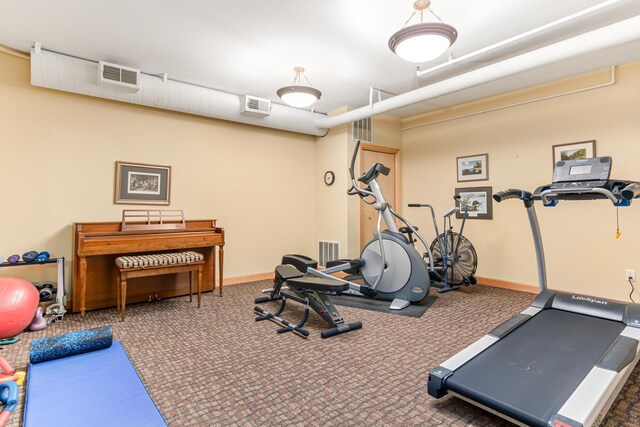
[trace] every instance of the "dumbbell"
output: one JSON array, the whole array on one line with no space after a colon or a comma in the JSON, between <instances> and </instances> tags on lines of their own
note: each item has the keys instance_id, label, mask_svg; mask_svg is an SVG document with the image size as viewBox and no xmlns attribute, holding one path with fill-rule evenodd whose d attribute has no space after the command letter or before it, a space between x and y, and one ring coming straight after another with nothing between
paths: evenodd
<instances>
[{"instance_id":1,"label":"dumbbell","mask_svg":"<svg viewBox=\"0 0 640 427\"><path fill-rule=\"evenodd\" d=\"M22 257L23 260L28 263L35 261L39 253L36 251L30 251L23 254Z\"/></svg>"},{"instance_id":2,"label":"dumbbell","mask_svg":"<svg viewBox=\"0 0 640 427\"><path fill-rule=\"evenodd\" d=\"M20 260L20 256L16 254L8 257L7 261L11 264L15 264Z\"/></svg>"},{"instance_id":3,"label":"dumbbell","mask_svg":"<svg viewBox=\"0 0 640 427\"><path fill-rule=\"evenodd\" d=\"M43 262L49 260L50 256L49 252L45 251L41 251L37 256L35 260L38 262Z\"/></svg>"},{"instance_id":4,"label":"dumbbell","mask_svg":"<svg viewBox=\"0 0 640 427\"><path fill-rule=\"evenodd\" d=\"M56 292L56 290L51 282L44 282L40 287L36 286L36 288L38 288L40 296L40 300L41 302L45 301L49 301L52 300L53 296Z\"/></svg>"}]
</instances>

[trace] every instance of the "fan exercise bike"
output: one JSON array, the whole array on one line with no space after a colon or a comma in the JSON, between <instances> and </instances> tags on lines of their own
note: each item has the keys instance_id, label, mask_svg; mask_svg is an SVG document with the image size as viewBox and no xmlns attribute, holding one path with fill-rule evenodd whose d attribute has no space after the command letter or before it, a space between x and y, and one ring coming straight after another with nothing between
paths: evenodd
<instances>
[{"instance_id":1,"label":"fan exercise bike","mask_svg":"<svg viewBox=\"0 0 640 427\"><path fill-rule=\"evenodd\" d=\"M468 216L468 205L457 195L453 198L459 206L454 206L443 215L443 233L439 232L434 208L429 204L409 204L408 207L425 208L430 210L436 237L430 245L430 251L424 252L423 257L429 266L429 273L432 285L439 288L437 292L441 293L459 289L461 285L468 286L477 283L475 276L478 260L476 251L472 244L463 234L464 227ZM451 217L458 212L462 214L462 219L458 233L454 230ZM416 242L412 230L401 226L400 231L407 234L408 239L412 243Z\"/></svg>"}]
</instances>

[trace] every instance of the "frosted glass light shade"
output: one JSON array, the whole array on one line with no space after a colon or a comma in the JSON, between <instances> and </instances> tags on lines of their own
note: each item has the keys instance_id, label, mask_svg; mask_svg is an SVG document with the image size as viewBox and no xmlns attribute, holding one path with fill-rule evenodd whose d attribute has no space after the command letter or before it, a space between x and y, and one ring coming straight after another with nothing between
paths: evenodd
<instances>
[{"instance_id":1,"label":"frosted glass light shade","mask_svg":"<svg viewBox=\"0 0 640 427\"><path fill-rule=\"evenodd\" d=\"M443 23L422 23L403 28L392 35L389 41L389 48L400 57L410 62L418 63L428 61L436 58L444 53L454 43L457 38L457 32L454 27Z\"/></svg>"},{"instance_id":2,"label":"frosted glass light shade","mask_svg":"<svg viewBox=\"0 0 640 427\"><path fill-rule=\"evenodd\" d=\"M292 86L288 86L281 88L277 91L277 95L288 105L299 108L303 108L313 105L321 96L321 92L314 88L306 86L294 85Z\"/></svg>"}]
</instances>

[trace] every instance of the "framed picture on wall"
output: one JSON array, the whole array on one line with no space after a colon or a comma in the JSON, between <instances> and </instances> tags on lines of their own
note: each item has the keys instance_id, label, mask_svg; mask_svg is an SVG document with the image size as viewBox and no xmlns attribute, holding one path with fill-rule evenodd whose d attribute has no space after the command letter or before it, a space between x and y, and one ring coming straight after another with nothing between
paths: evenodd
<instances>
[{"instance_id":1,"label":"framed picture on wall","mask_svg":"<svg viewBox=\"0 0 640 427\"><path fill-rule=\"evenodd\" d=\"M468 187L466 188L455 188L455 194L460 196L462 202L468 206L468 219L492 219L492 187ZM463 219L464 205L459 202L457 204L460 210L456 214L456 218Z\"/></svg>"},{"instance_id":2,"label":"framed picture on wall","mask_svg":"<svg viewBox=\"0 0 640 427\"><path fill-rule=\"evenodd\" d=\"M170 204L171 166L153 165L116 161L116 172L115 195L114 202L118 204L143 204L166 205Z\"/></svg>"},{"instance_id":3,"label":"framed picture on wall","mask_svg":"<svg viewBox=\"0 0 640 427\"><path fill-rule=\"evenodd\" d=\"M555 165L557 161L566 160L571 160L589 158L596 156L596 141L593 140L586 141L564 144L553 145L553 165Z\"/></svg>"},{"instance_id":4,"label":"framed picture on wall","mask_svg":"<svg viewBox=\"0 0 640 427\"><path fill-rule=\"evenodd\" d=\"M457 181L460 182L488 180L488 153L483 154L461 157L457 157Z\"/></svg>"}]
</instances>

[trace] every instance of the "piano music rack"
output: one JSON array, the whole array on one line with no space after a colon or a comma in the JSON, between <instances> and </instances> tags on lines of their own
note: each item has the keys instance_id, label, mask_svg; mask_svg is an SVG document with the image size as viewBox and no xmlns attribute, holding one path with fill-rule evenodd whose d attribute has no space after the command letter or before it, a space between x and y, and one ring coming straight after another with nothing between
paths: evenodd
<instances>
[{"instance_id":1,"label":"piano music rack","mask_svg":"<svg viewBox=\"0 0 640 427\"><path fill-rule=\"evenodd\" d=\"M121 231L161 230L177 230L186 229L186 225L183 210L123 210L122 214Z\"/></svg>"}]
</instances>

